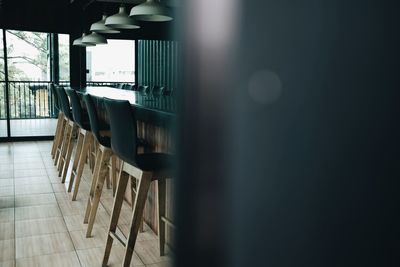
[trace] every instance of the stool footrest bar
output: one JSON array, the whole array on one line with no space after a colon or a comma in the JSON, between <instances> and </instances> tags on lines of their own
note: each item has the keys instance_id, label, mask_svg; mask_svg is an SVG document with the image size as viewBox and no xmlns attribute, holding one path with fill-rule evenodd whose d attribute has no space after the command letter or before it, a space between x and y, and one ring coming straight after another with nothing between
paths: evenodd
<instances>
[{"instance_id":1,"label":"stool footrest bar","mask_svg":"<svg viewBox=\"0 0 400 267\"><path fill-rule=\"evenodd\" d=\"M110 230L109 234L113 239L119 241L125 248L127 243L127 242L126 238L122 237L121 237L114 232L111 232Z\"/></svg>"}]
</instances>

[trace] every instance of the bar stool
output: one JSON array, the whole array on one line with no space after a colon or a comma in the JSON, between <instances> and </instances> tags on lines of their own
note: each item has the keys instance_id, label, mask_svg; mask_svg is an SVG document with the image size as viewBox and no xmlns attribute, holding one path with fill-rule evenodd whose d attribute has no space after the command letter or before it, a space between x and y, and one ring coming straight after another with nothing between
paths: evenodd
<instances>
[{"instance_id":1,"label":"bar stool","mask_svg":"<svg viewBox=\"0 0 400 267\"><path fill-rule=\"evenodd\" d=\"M68 189L68 192L71 192L73 185L75 179L76 179L75 184L72 200L76 200L77 195L85 163L86 163L88 156L91 156L90 146L91 147L93 143L93 137L90 126L89 121L88 115L82 108L80 99L77 92L72 89L64 89L69 97L72 107L72 113L75 123L79 126L78 137L75 155L70 177Z\"/></svg>"},{"instance_id":2,"label":"bar stool","mask_svg":"<svg viewBox=\"0 0 400 267\"><path fill-rule=\"evenodd\" d=\"M158 96L162 95L163 90L164 92L164 88L163 86L159 86L155 85L157 86L153 86L151 92L153 96Z\"/></svg>"},{"instance_id":3,"label":"bar stool","mask_svg":"<svg viewBox=\"0 0 400 267\"><path fill-rule=\"evenodd\" d=\"M74 143L73 140L73 134L75 130L76 132L77 127L72 116L70 105L68 98L63 87L56 87L61 105L64 115L64 120L65 126L61 152L59 156L58 166L59 176L62 176L61 182L64 183L66 178L66 176L69 166L72 152Z\"/></svg>"},{"instance_id":4,"label":"bar stool","mask_svg":"<svg viewBox=\"0 0 400 267\"><path fill-rule=\"evenodd\" d=\"M63 125L64 119L64 115L60 107L58 95L54 84L50 84L50 88L54 101L54 106L58 113L57 123L56 130L52 146L51 153L53 159L55 158L56 150L59 144L61 139L62 139L63 133L64 123Z\"/></svg>"},{"instance_id":5,"label":"bar stool","mask_svg":"<svg viewBox=\"0 0 400 267\"><path fill-rule=\"evenodd\" d=\"M60 129L60 131L58 135L58 139L56 141L55 148L54 165L58 166L58 164L60 157L62 149L63 143L63 139L64 137L67 120L67 119L63 111L62 102L61 104L60 96L58 92L59 90L59 86L54 85L54 91L56 94L58 100L58 104L60 109L59 111L62 115L62 119Z\"/></svg>"},{"instance_id":6,"label":"bar stool","mask_svg":"<svg viewBox=\"0 0 400 267\"><path fill-rule=\"evenodd\" d=\"M88 223L86 237L90 237L95 219L105 179L107 178L107 187L109 188L110 181L108 175L110 158L111 160L111 170L112 176L113 192L116 190L116 159L111 149L110 132L106 130L101 129L96 110L92 97L88 94L83 96L83 97L87 110L89 118L91 130L97 142L96 160L92 177L91 187L86 210L84 219L84 223Z\"/></svg>"},{"instance_id":7,"label":"bar stool","mask_svg":"<svg viewBox=\"0 0 400 267\"><path fill-rule=\"evenodd\" d=\"M102 266L107 266L108 260L110 255L112 244L114 239L118 240L125 248L125 253L123 261L123 266L129 266L130 264L135 245L143 214L144 207L151 182L157 180L158 184L158 205L160 254L164 256L165 230L165 222L169 222L165 216L166 211L165 208L165 180L172 177L172 170L174 159L172 155L161 153L153 153L137 154L137 124L130 105L128 101L105 99L104 101L110 121L112 135L111 140L111 145L114 152L123 162L122 170L121 170L116 194L113 206ZM124 194L130 174L138 180L137 190L135 198L129 233L127 239L116 234L116 229L123 201Z\"/></svg>"}]
</instances>

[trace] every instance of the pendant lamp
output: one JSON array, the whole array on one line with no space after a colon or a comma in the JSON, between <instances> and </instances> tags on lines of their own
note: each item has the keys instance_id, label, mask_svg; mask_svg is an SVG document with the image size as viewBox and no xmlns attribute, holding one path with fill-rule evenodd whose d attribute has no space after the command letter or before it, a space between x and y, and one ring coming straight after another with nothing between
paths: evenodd
<instances>
[{"instance_id":1,"label":"pendant lamp","mask_svg":"<svg viewBox=\"0 0 400 267\"><path fill-rule=\"evenodd\" d=\"M140 27L134 19L129 17L126 11L126 10L125 6L121 5L118 13L108 17L105 21L105 26L110 27L116 29L136 29L140 28Z\"/></svg>"},{"instance_id":2,"label":"pendant lamp","mask_svg":"<svg viewBox=\"0 0 400 267\"><path fill-rule=\"evenodd\" d=\"M97 45L103 44L107 44L107 39L101 35L96 33L97 32L92 32L91 34L87 35L82 38L82 43L87 44L85 43L89 43Z\"/></svg>"},{"instance_id":3,"label":"pendant lamp","mask_svg":"<svg viewBox=\"0 0 400 267\"><path fill-rule=\"evenodd\" d=\"M73 45L76 46L88 47L89 46L95 46L95 44L91 43L82 43L82 39L87 36L86 35L84 32L82 35L82 37L78 38L73 41Z\"/></svg>"},{"instance_id":4,"label":"pendant lamp","mask_svg":"<svg viewBox=\"0 0 400 267\"><path fill-rule=\"evenodd\" d=\"M105 25L105 23L107 16L105 15L103 15L101 20L96 22L91 25L90 30L90 31L100 33L120 33L120 31L116 29L111 28Z\"/></svg>"},{"instance_id":5,"label":"pendant lamp","mask_svg":"<svg viewBox=\"0 0 400 267\"><path fill-rule=\"evenodd\" d=\"M170 11L167 7L162 4L157 0L146 0L146 2L133 7L130 13L130 17L132 17L138 20L153 22L162 22L174 20L171 16Z\"/></svg>"}]
</instances>

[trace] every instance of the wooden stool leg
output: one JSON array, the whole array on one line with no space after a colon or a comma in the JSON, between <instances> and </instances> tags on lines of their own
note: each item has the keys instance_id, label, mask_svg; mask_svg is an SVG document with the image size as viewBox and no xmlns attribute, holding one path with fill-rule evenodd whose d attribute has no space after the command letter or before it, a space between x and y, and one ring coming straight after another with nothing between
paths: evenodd
<instances>
[{"instance_id":1,"label":"wooden stool leg","mask_svg":"<svg viewBox=\"0 0 400 267\"><path fill-rule=\"evenodd\" d=\"M129 178L128 174L124 173L126 172L121 171L119 177L118 185L117 186L116 193L112 210L111 217L106 244L104 255L103 259L102 266L107 266L110 254L113 241L113 236L111 235L115 234L120 213L124 198L126 188Z\"/></svg>"},{"instance_id":2,"label":"wooden stool leg","mask_svg":"<svg viewBox=\"0 0 400 267\"><path fill-rule=\"evenodd\" d=\"M65 162L65 158L68 146L68 141L70 138L71 133L72 131L72 127L68 124L70 123L66 122L66 132L64 136L61 152L61 153L58 165L59 176L61 177L63 168Z\"/></svg>"},{"instance_id":3,"label":"wooden stool leg","mask_svg":"<svg viewBox=\"0 0 400 267\"><path fill-rule=\"evenodd\" d=\"M131 207L133 212L134 204L133 202L136 196L138 181L134 176L129 176L130 180L131 197L132 203ZM144 232L144 221L142 217L142 223L141 221L139 232Z\"/></svg>"},{"instance_id":4,"label":"wooden stool leg","mask_svg":"<svg viewBox=\"0 0 400 267\"><path fill-rule=\"evenodd\" d=\"M106 179L106 183L107 189L111 189L111 181L110 177L112 176L112 166L111 168L110 162L107 163L107 167L108 175L104 178ZM111 162L111 157L110 160Z\"/></svg>"},{"instance_id":5,"label":"wooden stool leg","mask_svg":"<svg viewBox=\"0 0 400 267\"><path fill-rule=\"evenodd\" d=\"M57 146L57 141L59 137L61 130L61 126L63 118L61 113L59 113L58 116L56 129L54 138L51 151L52 158L54 159Z\"/></svg>"},{"instance_id":6,"label":"wooden stool leg","mask_svg":"<svg viewBox=\"0 0 400 267\"><path fill-rule=\"evenodd\" d=\"M89 215L88 225L86 235L86 237L90 237L93 227L94 222L101 196L104 183L106 176L110 176L108 174L108 163L113 152L109 149L107 149L103 151L102 156L100 162L101 164L99 174L96 185L94 193L93 203L92 203Z\"/></svg>"},{"instance_id":7,"label":"wooden stool leg","mask_svg":"<svg viewBox=\"0 0 400 267\"><path fill-rule=\"evenodd\" d=\"M129 267L134 249L138 233L142 219L144 209L148 191L150 186L152 177L152 173L148 172L143 172L138 184L136 197L135 198L134 206L131 223L130 230L126 246L126 249L123 261L123 267Z\"/></svg>"},{"instance_id":8,"label":"wooden stool leg","mask_svg":"<svg viewBox=\"0 0 400 267\"><path fill-rule=\"evenodd\" d=\"M65 183L66 177L68 171L72 153L74 144L73 136L75 131L77 130L77 127L74 123L72 127L71 125L71 133L69 137L67 149L64 166L62 174L62 183Z\"/></svg>"},{"instance_id":9,"label":"wooden stool leg","mask_svg":"<svg viewBox=\"0 0 400 267\"><path fill-rule=\"evenodd\" d=\"M79 131L78 136L77 144L76 149L75 156L71 172L70 177L68 189L68 192L71 192L73 182L74 182L76 174L76 170L77 170L80 158L80 156L82 152L83 144L85 137L85 135Z\"/></svg>"},{"instance_id":10,"label":"wooden stool leg","mask_svg":"<svg viewBox=\"0 0 400 267\"><path fill-rule=\"evenodd\" d=\"M157 181L158 189L158 228L159 240L160 256L164 256L165 254L165 230L166 228L165 221L162 219L166 217L166 180L164 179L160 179Z\"/></svg>"},{"instance_id":11,"label":"wooden stool leg","mask_svg":"<svg viewBox=\"0 0 400 267\"><path fill-rule=\"evenodd\" d=\"M54 165L57 165L58 162L60 157L60 154L62 146L63 139L66 131L66 124L64 118L63 118L61 122L61 130L56 141L57 142L56 147L55 159L54 160Z\"/></svg>"},{"instance_id":12,"label":"wooden stool leg","mask_svg":"<svg viewBox=\"0 0 400 267\"><path fill-rule=\"evenodd\" d=\"M113 196L115 196L117 185L117 166L116 160L117 162L116 155L113 155L111 158L111 170L112 182Z\"/></svg>"},{"instance_id":13,"label":"wooden stool leg","mask_svg":"<svg viewBox=\"0 0 400 267\"><path fill-rule=\"evenodd\" d=\"M94 140L93 141L90 148L89 157L89 165L92 173L94 172L94 168L96 159L96 157L92 155L95 154L96 156L96 150L97 150L96 146L96 142L98 141Z\"/></svg>"},{"instance_id":14,"label":"wooden stool leg","mask_svg":"<svg viewBox=\"0 0 400 267\"><path fill-rule=\"evenodd\" d=\"M91 208L92 202L92 198L94 194L95 188L97 182L97 178L98 178L101 165L101 161L102 153L103 153L101 149L99 148L98 147L96 154L96 162L94 167L94 171L92 175L91 189L90 189L88 201L84 219L84 223L88 223L88 220Z\"/></svg>"},{"instance_id":15,"label":"wooden stool leg","mask_svg":"<svg viewBox=\"0 0 400 267\"><path fill-rule=\"evenodd\" d=\"M82 151L80 157L78 166L77 171L76 178L73 195L72 198L73 201L76 200L77 194L78 192L81 179L85 163L88 156L89 151L88 150L93 141L93 137L91 133L90 132L86 132L86 134L84 138ZM71 187L72 189L72 185L71 183Z\"/></svg>"}]
</instances>

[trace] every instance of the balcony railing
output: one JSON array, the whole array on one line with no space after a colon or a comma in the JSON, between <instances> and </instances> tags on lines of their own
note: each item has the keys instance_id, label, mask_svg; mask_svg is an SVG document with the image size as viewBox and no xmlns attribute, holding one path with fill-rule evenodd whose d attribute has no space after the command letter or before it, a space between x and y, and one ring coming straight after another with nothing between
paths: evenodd
<instances>
[{"instance_id":1,"label":"balcony railing","mask_svg":"<svg viewBox=\"0 0 400 267\"><path fill-rule=\"evenodd\" d=\"M57 112L54 107L54 99L49 89L50 81L8 81L9 91L9 104L10 119L31 119L50 118L54 118L57 116ZM6 85L5 81L0 81L0 120L7 119L6 108ZM120 83L116 82L87 82L87 86L108 86L115 87ZM69 86L69 81L62 81L58 84L62 86Z\"/></svg>"}]
</instances>

